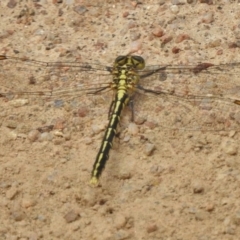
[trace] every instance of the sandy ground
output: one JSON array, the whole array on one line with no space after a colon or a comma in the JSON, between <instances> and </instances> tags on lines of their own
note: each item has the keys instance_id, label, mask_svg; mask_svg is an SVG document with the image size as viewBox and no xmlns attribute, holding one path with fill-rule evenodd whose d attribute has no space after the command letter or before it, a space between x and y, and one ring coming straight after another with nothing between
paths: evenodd
<instances>
[{"instance_id":1,"label":"sandy ground","mask_svg":"<svg viewBox=\"0 0 240 240\"><path fill-rule=\"evenodd\" d=\"M12 98L1 95L0 102L0 239L14 240L61 239L93 239L110 240L133 239L204 240L221 239L225 240L240 239L240 204L239 129L237 120L232 126L220 131L220 121L198 131L192 131L191 127L181 128L171 123L170 115L161 115L161 109L171 104L158 97L141 97L136 105L136 124L130 124L131 115L129 109L124 110L120 128L120 136L117 140L98 187L91 187L89 183L92 167L107 124L107 117L111 93L101 96L82 95L78 92L74 97L75 103L54 107L50 99L32 95ZM2 0L0 4L1 23L0 36L0 53L16 57L24 57L42 61L75 61L77 65L86 62L110 66L118 55L133 53L144 57L148 65L191 64L206 62L214 64L240 62L239 40L240 36L240 9L237 1L178 1L142 1L138 4L133 1L96 1L92 4L79 0L52 1L48 0L34 1L26 1ZM64 83L58 81L53 83L45 79L50 72L43 67L9 64L5 60L0 62L0 79L1 93L8 91L47 91L54 87L64 88ZM96 83L98 75L75 72L68 76L80 84L85 82ZM222 81L222 89L229 85L232 89L239 89L237 75L232 74L224 79L218 74L215 78ZM189 116L200 124L204 118L203 114L189 110L179 103L179 111L184 117ZM230 119L231 104L225 104L220 101L216 106L216 113ZM179 77L168 75L169 82L172 76L179 89L183 90ZM169 112L178 113L178 107L173 104ZM196 76L189 79L191 85L198 81ZM33 75L35 84L30 84L29 80ZM227 77L228 71L223 71L222 75ZM54 125L54 129L46 128L50 125ZM237 108L233 108L236 115Z\"/></svg>"}]
</instances>

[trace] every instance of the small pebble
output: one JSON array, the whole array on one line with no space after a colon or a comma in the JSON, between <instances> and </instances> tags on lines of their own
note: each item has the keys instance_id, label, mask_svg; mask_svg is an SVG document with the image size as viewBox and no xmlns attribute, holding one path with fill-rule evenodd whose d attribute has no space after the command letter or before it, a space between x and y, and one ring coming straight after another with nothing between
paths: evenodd
<instances>
[{"instance_id":1,"label":"small pebble","mask_svg":"<svg viewBox=\"0 0 240 240\"><path fill-rule=\"evenodd\" d=\"M147 120L143 117L136 117L134 120L134 122L138 125L144 124L143 123Z\"/></svg>"},{"instance_id":2,"label":"small pebble","mask_svg":"<svg viewBox=\"0 0 240 240\"><path fill-rule=\"evenodd\" d=\"M222 206L227 205L230 203L230 199L228 198L223 198L221 201Z\"/></svg>"},{"instance_id":3,"label":"small pebble","mask_svg":"<svg viewBox=\"0 0 240 240\"><path fill-rule=\"evenodd\" d=\"M229 216L225 218L223 222L224 225L227 226L231 225L231 218Z\"/></svg>"},{"instance_id":4,"label":"small pebble","mask_svg":"<svg viewBox=\"0 0 240 240\"><path fill-rule=\"evenodd\" d=\"M158 0L158 3L160 6L165 4L166 2L166 0Z\"/></svg>"},{"instance_id":5,"label":"small pebble","mask_svg":"<svg viewBox=\"0 0 240 240\"><path fill-rule=\"evenodd\" d=\"M92 130L94 134L98 134L104 130L105 130L105 126L103 125L92 125Z\"/></svg>"},{"instance_id":6,"label":"small pebble","mask_svg":"<svg viewBox=\"0 0 240 240\"><path fill-rule=\"evenodd\" d=\"M138 1L131 1L131 4L134 8L137 7L138 3Z\"/></svg>"},{"instance_id":7,"label":"small pebble","mask_svg":"<svg viewBox=\"0 0 240 240\"><path fill-rule=\"evenodd\" d=\"M233 226L227 226L224 231L225 234L234 235L235 235L235 227Z\"/></svg>"},{"instance_id":8,"label":"small pebble","mask_svg":"<svg viewBox=\"0 0 240 240\"><path fill-rule=\"evenodd\" d=\"M213 0L199 0L199 3L205 3L210 5L213 4Z\"/></svg>"},{"instance_id":9,"label":"small pebble","mask_svg":"<svg viewBox=\"0 0 240 240\"><path fill-rule=\"evenodd\" d=\"M13 211L11 214L12 218L16 221L22 221L24 218L24 213L21 211Z\"/></svg>"},{"instance_id":10,"label":"small pebble","mask_svg":"<svg viewBox=\"0 0 240 240\"><path fill-rule=\"evenodd\" d=\"M131 138L130 135L125 135L122 141L125 142L129 142Z\"/></svg>"},{"instance_id":11,"label":"small pebble","mask_svg":"<svg viewBox=\"0 0 240 240\"><path fill-rule=\"evenodd\" d=\"M89 111L87 107L83 107L79 108L77 113L79 117L83 117L82 118L88 115L88 111Z\"/></svg>"},{"instance_id":12,"label":"small pebble","mask_svg":"<svg viewBox=\"0 0 240 240\"><path fill-rule=\"evenodd\" d=\"M188 210L188 213L194 214L198 213L197 212L196 208L192 207L191 206Z\"/></svg>"},{"instance_id":13,"label":"small pebble","mask_svg":"<svg viewBox=\"0 0 240 240\"><path fill-rule=\"evenodd\" d=\"M200 212L196 212L195 217L196 220L202 221L206 219L207 219L208 215L208 213L203 211L198 211Z\"/></svg>"},{"instance_id":14,"label":"small pebble","mask_svg":"<svg viewBox=\"0 0 240 240\"><path fill-rule=\"evenodd\" d=\"M14 99L16 100L9 101L9 104L14 107L21 107L28 104L29 103L28 99Z\"/></svg>"},{"instance_id":15,"label":"small pebble","mask_svg":"<svg viewBox=\"0 0 240 240\"><path fill-rule=\"evenodd\" d=\"M16 132L12 131L8 131L5 136L4 141L4 142L8 142L12 140L16 140L18 136L18 134Z\"/></svg>"},{"instance_id":16,"label":"small pebble","mask_svg":"<svg viewBox=\"0 0 240 240\"><path fill-rule=\"evenodd\" d=\"M223 54L223 50L222 49L218 49L216 53L216 55L222 55Z\"/></svg>"},{"instance_id":17,"label":"small pebble","mask_svg":"<svg viewBox=\"0 0 240 240\"><path fill-rule=\"evenodd\" d=\"M17 1L15 0L9 0L8 4L7 2L7 7L10 8L15 8L17 4Z\"/></svg>"},{"instance_id":18,"label":"small pebble","mask_svg":"<svg viewBox=\"0 0 240 240\"><path fill-rule=\"evenodd\" d=\"M230 49L233 48L238 48L239 46L238 42L230 42L229 41L228 46Z\"/></svg>"},{"instance_id":19,"label":"small pebble","mask_svg":"<svg viewBox=\"0 0 240 240\"><path fill-rule=\"evenodd\" d=\"M139 51L142 47L142 41L140 40L135 40L137 41L132 41L130 45L130 51L129 49L130 53L133 53Z\"/></svg>"},{"instance_id":20,"label":"small pebble","mask_svg":"<svg viewBox=\"0 0 240 240\"><path fill-rule=\"evenodd\" d=\"M46 222L47 218L43 215L39 214L41 215L38 215L36 219L43 222Z\"/></svg>"},{"instance_id":21,"label":"small pebble","mask_svg":"<svg viewBox=\"0 0 240 240\"><path fill-rule=\"evenodd\" d=\"M65 141L65 139L61 138L56 138L58 139L54 139L54 142L53 140L54 145L60 145L64 143Z\"/></svg>"},{"instance_id":22,"label":"small pebble","mask_svg":"<svg viewBox=\"0 0 240 240\"><path fill-rule=\"evenodd\" d=\"M232 220L233 222L236 226L240 226L240 211L238 211L233 215Z\"/></svg>"},{"instance_id":23,"label":"small pebble","mask_svg":"<svg viewBox=\"0 0 240 240\"><path fill-rule=\"evenodd\" d=\"M85 205L90 206L94 206L96 203L97 202L96 191L94 191L94 188L90 187L91 188L86 188L86 192L81 196L82 200L83 201Z\"/></svg>"},{"instance_id":24,"label":"small pebble","mask_svg":"<svg viewBox=\"0 0 240 240\"><path fill-rule=\"evenodd\" d=\"M211 212L214 210L214 204L212 203L208 203L206 206L206 211Z\"/></svg>"},{"instance_id":25,"label":"small pebble","mask_svg":"<svg viewBox=\"0 0 240 240\"><path fill-rule=\"evenodd\" d=\"M128 25L128 29L131 29L136 27L136 23L133 21L129 21Z\"/></svg>"},{"instance_id":26,"label":"small pebble","mask_svg":"<svg viewBox=\"0 0 240 240\"><path fill-rule=\"evenodd\" d=\"M173 47L172 49L172 53L176 54L180 52L181 50L181 49L177 47Z\"/></svg>"},{"instance_id":27,"label":"small pebble","mask_svg":"<svg viewBox=\"0 0 240 240\"><path fill-rule=\"evenodd\" d=\"M202 193L204 192L204 188L202 184L199 182L195 182L192 187L193 187L193 193L197 194Z\"/></svg>"},{"instance_id":28,"label":"small pebble","mask_svg":"<svg viewBox=\"0 0 240 240\"><path fill-rule=\"evenodd\" d=\"M120 240L129 239L130 235L130 233L129 233L125 230L121 229L119 230L114 234L114 238L112 239L116 240Z\"/></svg>"},{"instance_id":29,"label":"small pebble","mask_svg":"<svg viewBox=\"0 0 240 240\"><path fill-rule=\"evenodd\" d=\"M115 218L114 219L114 224L116 228L116 229L120 230L119 229L123 228L126 224L127 221L126 220L125 216L121 214L116 214Z\"/></svg>"},{"instance_id":30,"label":"small pebble","mask_svg":"<svg viewBox=\"0 0 240 240\"><path fill-rule=\"evenodd\" d=\"M179 7L177 5L174 5L170 6L170 9L172 13L177 14L179 11Z\"/></svg>"},{"instance_id":31,"label":"small pebble","mask_svg":"<svg viewBox=\"0 0 240 240\"><path fill-rule=\"evenodd\" d=\"M138 134L139 130L137 125L134 123L130 123L128 127L128 133L134 136Z\"/></svg>"},{"instance_id":32,"label":"small pebble","mask_svg":"<svg viewBox=\"0 0 240 240\"><path fill-rule=\"evenodd\" d=\"M209 48L213 48L220 47L222 43L221 39L216 39L212 41L211 41L205 45Z\"/></svg>"},{"instance_id":33,"label":"small pebble","mask_svg":"<svg viewBox=\"0 0 240 240\"><path fill-rule=\"evenodd\" d=\"M16 129L18 126L18 122L13 120L8 120L4 122L4 126L5 126L11 129Z\"/></svg>"},{"instance_id":34,"label":"small pebble","mask_svg":"<svg viewBox=\"0 0 240 240\"><path fill-rule=\"evenodd\" d=\"M130 179L132 176L130 172L119 172L119 177L118 175L119 179L123 180Z\"/></svg>"},{"instance_id":35,"label":"small pebble","mask_svg":"<svg viewBox=\"0 0 240 240\"><path fill-rule=\"evenodd\" d=\"M152 129L156 128L157 124L155 122L149 121L147 121L144 123L148 128Z\"/></svg>"},{"instance_id":36,"label":"small pebble","mask_svg":"<svg viewBox=\"0 0 240 240\"><path fill-rule=\"evenodd\" d=\"M53 132L54 136L61 137L63 137L63 132L56 130Z\"/></svg>"},{"instance_id":37,"label":"small pebble","mask_svg":"<svg viewBox=\"0 0 240 240\"><path fill-rule=\"evenodd\" d=\"M179 34L176 38L175 42L177 43L181 43L182 42L185 40L189 39L190 38L189 35L185 34Z\"/></svg>"},{"instance_id":38,"label":"small pebble","mask_svg":"<svg viewBox=\"0 0 240 240\"><path fill-rule=\"evenodd\" d=\"M18 191L18 189L17 188L13 186L13 187L9 189L6 193L6 197L11 200L13 200L16 195L17 195Z\"/></svg>"},{"instance_id":39,"label":"small pebble","mask_svg":"<svg viewBox=\"0 0 240 240\"><path fill-rule=\"evenodd\" d=\"M79 230L81 226L79 222L76 222L72 223L70 227L71 231L78 231Z\"/></svg>"},{"instance_id":40,"label":"small pebble","mask_svg":"<svg viewBox=\"0 0 240 240\"><path fill-rule=\"evenodd\" d=\"M155 145L150 143L147 143L144 148L144 153L146 156L150 156L153 152L155 149Z\"/></svg>"},{"instance_id":41,"label":"small pebble","mask_svg":"<svg viewBox=\"0 0 240 240\"><path fill-rule=\"evenodd\" d=\"M157 231L158 229L157 225L153 223L153 224L148 225L147 228L147 233L151 233Z\"/></svg>"},{"instance_id":42,"label":"small pebble","mask_svg":"<svg viewBox=\"0 0 240 240\"><path fill-rule=\"evenodd\" d=\"M0 39L8 38L11 34L7 31L4 31L4 30L0 32ZM5 93L3 90L2 93Z\"/></svg>"},{"instance_id":43,"label":"small pebble","mask_svg":"<svg viewBox=\"0 0 240 240\"><path fill-rule=\"evenodd\" d=\"M28 139L32 142L35 142L38 138L40 136L40 132L37 130L31 130L28 135L28 137L27 135Z\"/></svg>"},{"instance_id":44,"label":"small pebble","mask_svg":"<svg viewBox=\"0 0 240 240\"><path fill-rule=\"evenodd\" d=\"M79 15L83 15L84 13L88 11L86 7L82 5L78 5L74 7L73 10L79 14Z\"/></svg>"},{"instance_id":45,"label":"small pebble","mask_svg":"<svg viewBox=\"0 0 240 240\"><path fill-rule=\"evenodd\" d=\"M69 223L76 221L80 216L79 213L73 210L69 211L64 217L64 218L68 224Z\"/></svg>"},{"instance_id":46,"label":"small pebble","mask_svg":"<svg viewBox=\"0 0 240 240\"><path fill-rule=\"evenodd\" d=\"M122 16L125 18L129 15L129 12L124 12Z\"/></svg>"},{"instance_id":47,"label":"small pebble","mask_svg":"<svg viewBox=\"0 0 240 240\"><path fill-rule=\"evenodd\" d=\"M154 176L158 176L162 175L163 171L164 173L165 168L159 166L155 166L155 165L150 168L150 173L154 175Z\"/></svg>"},{"instance_id":48,"label":"small pebble","mask_svg":"<svg viewBox=\"0 0 240 240\"><path fill-rule=\"evenodd\" d=\"M164 36L161 38L162 44L166 44L171 41L172 41L173 37L174 36L165 35L167 36Z\"/></svg>"},{"instance_id":49,"label":"small pebble","mask_svg":"<svg viewBox=\"0 0 240 240\"><path fill-rule=\"evenodd\" d=\"M171 0L172 5L177 5L181 2L179 0Z\"/></svg>"},{"instance_id":50,"label":"small pebble","mask_svg":"<svg viewBox=\"0 0 240 240\"><path fill-rule=\"evenodd\" d=\"M158 27L156 27L152 32L153 35L157 37L162 37L164 34L164 30L162 28Z\"/></svg>"},{"instance_id":51,"label":"small pebble","mask_svg":"<svg viewBox=\"0 0 240 240\"><path fill-rule=\"evenodd\" d=\"M66 132L66 134L65 132L63 136L66 141L72 140L71 139L71 133L70 132Z\"/></svg>"},{"instance_id":52,"label":"small pebble","mask_svg":"<svg viewBox=\"0 0 240 240\"><path fill-rule=\"evenodd\" d=\"M83 141L86 145L90 145L93 141L92 138L88 137L85 137L83 140Z\"/></svg>"},{"instance_id":53,"label":"small pebble","mask_svg":"<svg viewBox=\"0 0 240 240\"><path fill-rule=\"evenodd\" d=\"M27 208L32 207L36 205L36 201L32 199L28 198L24 198L22 201L21 206L25 208Z\"/></svg>"},{"instance_id":54,"label":"small pebble","mask_svg":"<svg viewBox=\"0 0 240 240\"><path fill-rule=\"evenodd\" d=\"M222 148L225 153L229 155L236 155L238 151L238 148L236 143L232 139L228 139L224 141L223 141L221 145Z\"/></svg>"},{"instance_id":55,"label":"small pebble","mask_svg":"<svg viewBox=\"0 0 240 240\"><path fill-rule=\"evenodd\" d=\"M53 137L52 138L52 134L47 132L43 132L39 137L39 141L42 142L47 141L51 141Z\"/></svg>"},{"instance_id":56,"label":"small pebble","mask_svg":"<svg viewBox=\"0 0 240 240\"><path fill-rule=\"evenodd\" d=\"M230 130L228 136L231 138L235 136L236 135L236 131L232 130L231 132Z\"/></svg>"},{"instance_id":57,"label":"small pebble","mask_svg":"<svg viewBox=\"0 0 240 240\"><path fill-rule=\"evenodd\" d=\"M207 23L208 24L213 22L214 20L213 13L211 12L209 12L203 15L201 20L203 23Z\"/></svg>"},{"instance_id":58,"label":"small pebble","mask_svg":"<svg viewBox=\"0 0 240 240\"><path fill-rule=\"evenodd\" d=\"M130 36L130 37L132 41L138 41L136 40L140 39L141 35L140 33L135 31L131 31Z\"/></svg>"},{"instance_id":59,"label":"small pebble","mask_svg":"<svg viewBox=\"0 0 240 240\"><path fill-rule=\"evenodd\" d=\"M60 130L64 129L65 123L65 119L60 118L54 121L54 129L56 129Z\"/></svg>"}]
</instances>

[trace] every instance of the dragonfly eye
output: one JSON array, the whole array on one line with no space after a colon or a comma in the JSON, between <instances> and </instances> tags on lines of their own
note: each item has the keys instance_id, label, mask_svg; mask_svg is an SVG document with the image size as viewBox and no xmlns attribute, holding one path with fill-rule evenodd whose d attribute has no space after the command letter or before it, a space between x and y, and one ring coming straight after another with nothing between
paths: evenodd
<instances>
[{"instance_id":1,"label":"dragonfly eye","mask_svg":"<svg viewBox=\"0 0 240 240\"><path fill-rule=\"evenodd\" d=\"M138 56L134 55L136 56L131 56L132 61L135 66L138 70L144 69L145 67L145 60L140 56Z\"/></svg>"},{"instance_id":2,"label":"dragonfly eye","mask_svg":"<svg viewBox=\"0 0 240 240\"><path fill-rule=\"evenodd\" d=\"M115 60L115 64L122 65L124 65L126 62L127 56L118 56Z\"/></svg>"},{"instance_id":3,"label":"dragonfly eye","mask_svg":"<svg viewBox=\"0 0 240 240\"><path fill-rule=\"evenodd\" d=\"M140 56L136 56L136 55L133 56L127 55L123 56L118 56L115 61L115 65L122 66L126 64L135 68L139 70L143 69L145 67L145 63L144 59Z\"/></svg>"},{"instance_id":4,"label":"dragonfly eye","mask_svg":"<svg viewBox=\"0 0 240 240\"><path fill-rule=\"evenodd\" d=\"M121 61L126 59L126 55L124 55L116 57L115 62L121 62Z\"/></svg>"}]
</instances>

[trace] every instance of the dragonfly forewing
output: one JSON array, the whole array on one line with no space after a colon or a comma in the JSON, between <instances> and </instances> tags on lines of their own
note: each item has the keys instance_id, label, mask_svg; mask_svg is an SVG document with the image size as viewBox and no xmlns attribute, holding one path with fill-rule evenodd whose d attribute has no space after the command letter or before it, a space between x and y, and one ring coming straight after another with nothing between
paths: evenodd
<instances>
[{"instance_id":1,"label":"dragonfly forewing","mask_svg":"<svg viewBox=\"0 0 240 240\"><path fill-rule=\"evenodd\" d=\"M147 66L144 70L139 71L140 79L139 85L140 93L136 93L134 99L134 115L145 118L145 121L154 121L161 129L174 129L197 130L211 131L230 130L239 130L239 114L240 84L238 79L239 73L239 63L233 63L217 65L209 63L203 63L192 65L161 65ZM107 108L112 98L111 89L112 76L111 75L111 67L88 63L68 62L44 62L22 58L17 58L0 55L0 76L1 80L0 95L8 101L12 101L12 106L47 104L57 108L67 105L76 109L81 108L82 105L99 110L102 107ZM97 104L92 104L92 99L98 99L99 95L104 97L106 102L105 106L97 106Z\"/></svg>"}]
</instances>

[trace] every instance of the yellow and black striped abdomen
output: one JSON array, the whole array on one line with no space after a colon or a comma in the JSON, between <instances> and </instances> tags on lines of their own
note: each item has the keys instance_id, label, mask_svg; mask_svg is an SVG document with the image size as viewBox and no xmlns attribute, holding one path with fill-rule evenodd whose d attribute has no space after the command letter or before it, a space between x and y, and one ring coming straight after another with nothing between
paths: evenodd
<instances>
[{"instance_id":1,"label":"yellow and black striped abdomen","mask_svg":"<svg viewBox=\"0 0 240 240\"><path fill-rule=\"evenodd\" d=\"M126 92L120 92L116 95L115 102L113 112L111 116L110 120L105 133L101 146L97 155L96 160L93 166L91 182L93 184L97 184L100 176L105 166L107 159L108 161L110 149L112 148L113 140L116 134L118 124L120 120L121 113L128 100L128 96Z\"/></svg>"},{"instance_id":2,"label":"yellow and black striped abdomen","mask_svg":"<svg viewBox=\"0 0 240 240\"><path fill-rule=\"evenodd\" d=\"M116 60L112 72L113 76L112 89L117 92L115 97L113 109L102 143L93 166L92 174L90 184L96 185L101 174L109 157L109 153L113 143L113 140L116 134L118 123L119 123L121 114L123 109L128 102L129 98L134 90L135 86L138 82L139 76L136 70L143 69L145 65L142 57L136 56L119 56Z\"/></svg>"}]
</instances>

